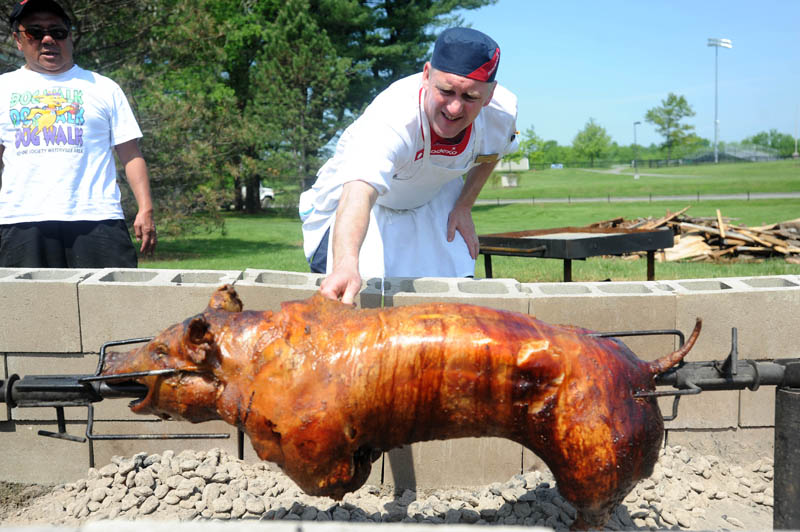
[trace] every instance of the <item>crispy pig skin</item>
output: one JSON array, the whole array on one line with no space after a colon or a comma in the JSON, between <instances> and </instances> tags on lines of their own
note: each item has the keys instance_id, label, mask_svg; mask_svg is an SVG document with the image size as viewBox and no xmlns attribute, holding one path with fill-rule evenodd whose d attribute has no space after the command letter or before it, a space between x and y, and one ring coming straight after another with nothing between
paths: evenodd
<instances>
[{"instance_id":1,"label":"crispy pig skin","mask_svg":"<svg viewBox=\"0 0 800 532\"><path fill-rule=\"evenodd\" d=\"M473 436L502 436L524 445L543 459L555 476L560 493L579 511L573 528L602 527L612 511L638 481L651 474L663 440L663 421L654 397L633 397L636 392L654 390L654 376L682 360L698 335L700 321L686 347L651 363L639 360L620 340L588 336L586 329L546 324L528 315L463 304L430 304L360 311L316 294L307 300L283 303L280 312L242 311L242 303L230 285L215 291L205 312L172 326L138 350L108 354L103 375L177 367L181 372L175 375L138 378L150 391L142 401L132 403L133 411L197 422L220 418L246 431L259 457L277 463L306 493L340 498L364 484L376 453L414 442Z\"/></svg>"}]
</instances>

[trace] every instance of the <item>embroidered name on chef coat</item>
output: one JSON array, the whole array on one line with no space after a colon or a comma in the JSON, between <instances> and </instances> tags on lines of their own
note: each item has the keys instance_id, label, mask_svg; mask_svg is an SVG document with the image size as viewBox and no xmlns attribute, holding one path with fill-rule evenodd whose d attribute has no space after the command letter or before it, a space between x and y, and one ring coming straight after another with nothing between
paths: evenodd
<instances>
[{"instance_id":1,"label":"embroidered name on chef coat","mask_svg":"<svg viewBox=\"0 0 800 532\"><path fill-rule=\"evenodd\" d=\"M476 156L475 163L479 164L490 163L496 163L499 159L499 155L496 153L492 154L485 154Z\"/></svg>"}]
</instances>

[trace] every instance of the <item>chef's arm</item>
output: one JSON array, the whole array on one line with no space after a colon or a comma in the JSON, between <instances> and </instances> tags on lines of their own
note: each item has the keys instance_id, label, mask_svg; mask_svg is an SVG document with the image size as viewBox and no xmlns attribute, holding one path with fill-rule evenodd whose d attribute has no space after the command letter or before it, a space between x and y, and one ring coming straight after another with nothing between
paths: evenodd
<instances>
[{"instance_id":1,"label":"chef's arm","mask_svg":"<svg viewBox=\"0 0 800 532\"><path fill-rule=\"evenodd\" d=\"M374 187L362 181L352 181L344 185L337 210L333 233L333 247L332 270L320 286L320 292L325 296L332 299L339 299L346 304L352 304L361 287L358 258L368 228L370 213L378 194Z\"/></svg>"},{"instance_id":2,"label":"chef's arm","mask_svg":"<svg viewBox=\"0 0 800 532\"><path fill-rule=\"evenodd\" d=\"M483 163L471 169L467 174L461 193L449 215L447 227L447 242L452 242L455 237L456 230L460 233L467 245L471 257L476 260L479 250L479 244L471 214L471 210L479 194L495 167L497 162Z\"/></svg>"}]
</instances>

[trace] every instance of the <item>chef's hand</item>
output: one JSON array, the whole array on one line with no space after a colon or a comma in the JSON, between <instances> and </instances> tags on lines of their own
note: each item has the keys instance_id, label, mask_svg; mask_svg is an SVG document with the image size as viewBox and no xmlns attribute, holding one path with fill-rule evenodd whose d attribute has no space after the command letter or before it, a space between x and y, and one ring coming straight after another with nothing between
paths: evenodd
<instances>
[{"instance_id":1,"label":"chef's hand","mask_svg":"<svg viewBox=\"0 0 800 532\"><path fill-rule=\"evenodd\" d=\"M144 255L152 253L156 247L157 241L157 234L152 209L148 210L139 210L136 217L133 225L135 237L141 242L140 253Z\"/></svg>"},{"instance_id":2,"label":"chef's hand","mask_svg":"<svg viewBox=\"0 0 800 532\"><path fill-rule=\"evenodd\" d=\"M362 280L357 267L355 268L334 268L333 272L324 279L320 286L320 293L324 296L334 300L339 300L343 303L349 305L354 305L355 297L361 289Z\"/></svg>"},{"instance_id":3,"label":"chef's hand","mask_svg":"<svg viewBox=\"0 0 800 532\"><path fill-rule=\"evenodd\" d=\"M447 228L447 241L451 243L454 239L456 230L460 233L464 240L467 246L472 259L476 259L479 252L479 243L478 238L472 218L470 208L456 206L449 214Z\"/></svg>"}]
</instances>

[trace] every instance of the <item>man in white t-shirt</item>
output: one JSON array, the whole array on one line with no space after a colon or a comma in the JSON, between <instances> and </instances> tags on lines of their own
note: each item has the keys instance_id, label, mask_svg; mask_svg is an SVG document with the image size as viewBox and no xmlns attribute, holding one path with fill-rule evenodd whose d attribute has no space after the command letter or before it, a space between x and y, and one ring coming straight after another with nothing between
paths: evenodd
<instances>
[{"instance_id":1,"label":"man in white t-shirt","mask_svg":"<svg viewBox=\"0 0 800 532\"><path fill-rule=\"evenodd\" d=\"M125 223L117 185L113 148L116 152L138 204L134 228L142 253L151 253L157 242L147 167L136 141L142 134L125 96L117 84L107 78L74 65L70 18L54 0L25 0L14 5L9 21L18 49L23 53L26 63L21 69L0 76L0 153L4 167L0 189L0 267L57 267L76 268L137 267L137 256Z\"/></svg>"},{"instance_id":2,"label":"man in white t-shirt","mask_svg":"<svg viewBox=\"0 0 800 532\"><path fill-rule=\"evenodd\" d=\"M361 287L362 277L472 276L479 247L471 212L475 199L501 157L515 150L517 97L494 81L501 53L496 41L475 29L450 28L438 36L430 63L426 63L423 72L397 81L376 97L362 115L342 134L333 157L319 170L314 187L301 195L300 214L303 221L304 249L312 271L328 274L320 288L322 295L350 304Z\"/></svg>"}]
</instances>

